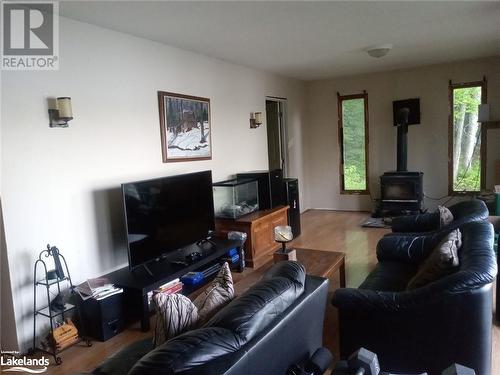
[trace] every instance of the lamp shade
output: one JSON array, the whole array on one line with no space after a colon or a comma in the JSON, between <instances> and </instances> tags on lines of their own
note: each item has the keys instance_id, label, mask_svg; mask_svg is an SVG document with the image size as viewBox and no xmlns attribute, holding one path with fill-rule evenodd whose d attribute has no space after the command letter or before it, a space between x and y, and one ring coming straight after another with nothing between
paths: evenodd
<instances>
[{"instance_id":1,"label":"lamp shade","mask_svg":"<svg viewBox=\"0 0 500 375\"><path fill-rule=\"evenodd\" d=\"M284 243L293 240L293 235L291 226L278 226L274 228L274 233L275 241Z\"/></svg>"},{"instance_id":2,"label":"lamp shade","mask_svg":"<svg viewBox=\"0 0 500 375\"><path fill-rule=\"evenodd\" d=\"M69 97L58 97L57 99L57 103L59 114L59 119L66 121L73 119L71 100L71 98Z\"/></svg>"},{"instance_id":3,"label":"lamp shade","mask_svg":"<svg viewBox=\"0 0 500 375\"><path fill-rule=\"evenodd\" d=\"M480 104L478 107L478 122L486 122L490 121L490 108L489 104Z\"/></svg>"},{"instance_id":4,"label":"lamp shade","mask_svg":"<svg viewBox=\"0 0 500 375\"><path fill-rule=\"evenodd\" d=\"M262 124L262 113L260 112L255 112L254 117L255 115L255 122L258 124Z\"/></svg>"}]
</instances>

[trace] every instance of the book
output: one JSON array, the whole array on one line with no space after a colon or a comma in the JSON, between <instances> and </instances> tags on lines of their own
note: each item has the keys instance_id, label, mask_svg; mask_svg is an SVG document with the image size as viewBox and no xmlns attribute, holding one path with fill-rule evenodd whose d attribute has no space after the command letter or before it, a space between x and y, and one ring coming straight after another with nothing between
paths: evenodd
<instances>
[{"instance_id":1,"label":"book","mask_svg":"<svg viewBox=\"0 0 500 375\"><path fill-rule=\"evenodd\" d=\"M102 292L95 295L94 298L97 300L102 300L111 296L114 295L118 294L123 293L123 289L121 288L113 287L113 288Z\"/></svg>"},{"instance_id":2,"label":"book","mask_svg":"<svg viewBox=\"0 0 500 375\"><path fill-rule=\"evenodd\" d=\"M178 278L177 281L174 283L171 282L162 286L159 288L153 291L153 295L159 293L165 293L167 294L176 293L182 290L183 286L183 284Z\"/></svg>"},{"instance_id":3,"label":"book","mask_svg":"<svg viewBox=\"0 0 500 375\"><path fill-rule=\"evenodd\" d=\"M158 290L162 290L167 289L179 283L181 279L177 278L165 284L161 285L158 289Z\"/></svg>"},{"instance_id":4,"label":"book","mask_svg":"<svg viewBox=\"0 0 500 375\"><path fill-rule=\"evenodd\" d=\"M102 294L103 293L117 289L113 284L111 284L107 278L96 278L92 279L89 279L75 287L75 289L82 299L84 301L90 298L92 298Z\"/></svg>"}]
</instances>

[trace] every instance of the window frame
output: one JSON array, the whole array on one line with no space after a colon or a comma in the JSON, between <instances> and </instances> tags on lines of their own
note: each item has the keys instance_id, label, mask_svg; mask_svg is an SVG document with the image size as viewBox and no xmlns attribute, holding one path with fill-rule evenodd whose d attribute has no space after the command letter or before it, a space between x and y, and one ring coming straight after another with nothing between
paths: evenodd
<instances>
[{"instance_id":1,"label":"window frame","mask_svg":"<svg viewBox=\"0 0 500 375\"><path fill-rule=\"evenodd\" d=\"M369 178L369 124L368 101L368 93L365 91L359 94L343 95L337 94L338 124L338 137L340 156L339 170L340 190L340 194L351 195L370 195ZM353 99L364 99L365 146L365 177L366 189L362 190L345 190L344 169L344 154L343 131L343 113L342 102Z\"/></svg>"},{"instance_id":2,"label":"window frame","mask_svg":"<svg viewBox=\"0 0 500 375\"><path fill-rule=\"evenodd\" d=\"M453 157L454 153L453 146L454 141L453 137L454 127L454 105L453 94L455 89L477 87L481 87L481 104L486 104L487 100L487 82L485 77L480 81L476 81L456 83L449 82L448 91L449 102L448 115L448 192L449 196L473 196L479 194L482 189L485 189L486 183L486 160L485 147L483 143L483 136L484 126L480 123L481 140L481 144L479 152L480 156L480 180L481 178L480 186L478 191L454 191L453 184Z\"/></svg>"}]
</instances>

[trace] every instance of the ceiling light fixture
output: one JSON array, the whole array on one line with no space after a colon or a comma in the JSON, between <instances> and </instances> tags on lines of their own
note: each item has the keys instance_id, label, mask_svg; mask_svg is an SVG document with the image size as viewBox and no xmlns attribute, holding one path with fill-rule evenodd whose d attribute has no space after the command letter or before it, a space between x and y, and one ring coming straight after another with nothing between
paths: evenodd
<instances>
[{"instance_id":1,"label":"ceiling light fixture","mask_svg":"<svg viewBox=\"0 0 500 375\"><path fill-rule=\"evenodd\" d=\"M391 49L393 48L393 44L385 44L381 45L370 47L365 50L369 56L376 58L379 58L384 56L388 54Z\"/></svg>"}]
</instances>

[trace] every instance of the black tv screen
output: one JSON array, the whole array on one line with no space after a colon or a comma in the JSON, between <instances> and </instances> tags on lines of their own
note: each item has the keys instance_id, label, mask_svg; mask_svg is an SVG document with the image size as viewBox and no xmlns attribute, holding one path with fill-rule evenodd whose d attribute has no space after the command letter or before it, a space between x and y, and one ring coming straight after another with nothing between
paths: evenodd
<instances>
[{"instance_id":1,"label":"black tv screen","mask_svg":"<svg viewBox=\"0 0 500 375\"><path fill-rule=\"evenodd\" d=\"M414 99L409 99L403 100L393 101L393 125L398 127L398 117L399 119L398 112L403 108L408 108L408 117L407 121L408 121L407 125L415 125L420 124L420 101L418 97Z\"/></svg>"},{"instance_id":2,"label":"black tv screen","mask_svg":"<svg viewBox=\"0 0 500 375\"><path fill-rule=\"evenodd\" d=\"M211 171L201 172L122 184L122 188L128 245L129 267L131 269L175 251L183 247L207 238L210 232L215 230L212 182Z\"/></svg>"}]
</instances>

